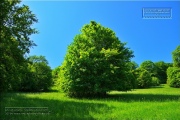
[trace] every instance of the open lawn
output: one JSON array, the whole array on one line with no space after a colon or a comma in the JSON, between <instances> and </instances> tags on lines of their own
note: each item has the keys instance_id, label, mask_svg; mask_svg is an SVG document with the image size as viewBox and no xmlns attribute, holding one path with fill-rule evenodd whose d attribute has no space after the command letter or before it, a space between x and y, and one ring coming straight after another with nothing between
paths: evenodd
<instances>
[{"instance_id":1,"label":"open lawn","mask_svg":"<svg viewBox=\"0 0 180 120\"><path fill-rule=\"evenodd\" d=\"M65 97L63 93L54 90L54 91L42 93L5 93L0 97L4 97L1 100L1 105L0 120L60 120L87 120L85 119L92 120L96 119L103 120L180 120L180 89L176 88L171 88L166 85L160 85L162 86L146 89L136 89L132 91L126 92L120 92L114 91L110 93L107 97L103 98L85 99L78 99ZM11 109L7 107L31 107L29 109L25 108L21 108ZM48 107L43 109L36 109L32 107Z\"/></svg>"}]
</instances>

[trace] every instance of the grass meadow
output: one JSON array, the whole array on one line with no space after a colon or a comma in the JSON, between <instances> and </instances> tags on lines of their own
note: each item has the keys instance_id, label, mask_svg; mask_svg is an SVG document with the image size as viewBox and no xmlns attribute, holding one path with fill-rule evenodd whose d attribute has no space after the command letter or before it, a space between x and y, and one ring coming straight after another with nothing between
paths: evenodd
<instances>
[{"instance_id":1,"label":"grass meadow","mask_svg":"<svg viewBox=\"0 0 180 120\"><path fill-rule=\"evenodd\" d=\"M0 120L180 120L180 89L176 88L171 88L166 85L162 85L158 87L154 87L147 89L136 89L131 91L125 92L121 92L113 91L109 93L107 97L101 98L95 98L91 99L83 98L81 99L69 98L59 91L53 89L51 92L35 93L28 93L12 92L2 94L1 97ZM12 111L12 109L7 109L7 107L46 107L46 111L40 111L33 109L33 111L25 109L16 110Z\"/></svg>"}]
</instances>

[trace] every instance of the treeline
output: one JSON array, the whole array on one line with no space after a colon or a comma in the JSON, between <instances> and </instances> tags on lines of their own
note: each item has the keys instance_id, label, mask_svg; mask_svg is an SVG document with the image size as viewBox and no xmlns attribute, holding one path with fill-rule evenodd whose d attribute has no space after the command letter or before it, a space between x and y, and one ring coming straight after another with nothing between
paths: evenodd
<instances>
[{"instance_id":1,"label":"treeline","mask_svg":"<svg viewBox=\"0 0 180 120\"><path fill-rule=\"evenodd\" d=\"M59 85L62 91L63 91L69 96L75 97L94 96L104 96L108 92L112 90L125 91L130 90L136 88L147 88L152 86L156 86L167 83L173 87L179 87L180 82L179 80L180 76L178 66L180 62L180 51L179 47L173 52L173 56L174 60L173 64L171 63L166 63L162 61L156 62L149 61L145 61L139 66L134 62L130 61L133 56L134 58L133 51L125 47L126 43L122 43L116 36L114 32L108 28L102 26L94 21L89 22L91 23L83 26L81 30L81 33L75 36L73 43L71 43L66 54L65 59L62 65L56 68L52 71L53 79L56 85Z\"/></svg>"},{"instance_id":2,"label":"treeline","mask_svg":"<svg viewBox=\"0 0 180 120\"><path fill-rule=\"evenodd\" d=\"M129 69L129 76L133 79L134 83L133 81L134 84L132 88L147 88L153 86L159 86L160 84L164 84L168 83L169 84L169 82L167 81L168 76L167 75L167 71L168 67L170 69L174 68L172 63L165 63L164 61L154 62L153 62L149 60L141 63L140 66L135 62L133 61L128 63ZM59 84L60 86L61 80L60 71L62 67L60 66L59 66L52 70L52 74L54 85L58 86ZM175 87L177 86L172 86L170 85L171 87ZM170 79L168 79L168 80L172 80Z\"/></svg>"},{"instance_id":3,"label":"treeline","mask_svg":"<svg viewBox=\"0 0 180 120\"><path fill-rule=\"evenodd\" d=\"M172 66L172 63L166 63L162 61L157 62L153 62L149 60L147 61L142 62L140 66L133 69L130 71L132 72L135 79L133 80L137 81L134 83L136 83L136 87L134 88L147 88L151 86L157 86L161 84L165 84L167 81L167 76L166 72L168 68ZM132 65L135 63L131 63Z\"/></svg>"},{"instance_id":4,"label":"treeline","mask_svg":"<svg viewBox=\"0 0 180 120\"><path fill-rule=\"evenodd\" d=\"M34 14L30 11L28 6L24 5L21 6L19 5L20 1L18 0L14 0L10 1L6 0L1 0L0 3L1 12L0 15L0 92L5 91L42 91L47 90L50 86L52 82L52 77L51 70L45 57L41 56L34 56L26 57L29 52L31 47L36 46L36 44L30 39L30 35L38 33L39 32L35 29L31 27L34 23L38 22L38 20Z\"/></svg>"},{"instance_id":5,"label":"treeline","mask_svg":"<svg viewBox=\"0 0 180 120\"><path fill-rule=\"evenodd\" d=\"M173 63L166 63L162 61L157 62L145 61L139 66L130 59L134 57L133 51L129 48L126 47L126 43L121 42L114 32L111 29L104 27L100 24L93 21L83 26L80 34L76 35L72 44L69 45L65 58L61 66L56 68L52 71L48 64L48 62L44 56L33 56L27 57L27 55L30 51L30 48L37 45L30 39L30 35L38 33L38 31L30 26L39 21L34 14L30 11L28 6L22 5L23 6L17 5L21 2L18 0L9 1L5 0L1 0L0 7L2 11L0 15L0 91L46 91L53 85L57 86L69 96L75 97L92 96L104 96L108 92L112 90L127 91L136 88L147 88L151 86L156 86L160 84L168 83L172 87L176 87L180 88L180 45L173 52Z\"/></svg>"}]
</instances>

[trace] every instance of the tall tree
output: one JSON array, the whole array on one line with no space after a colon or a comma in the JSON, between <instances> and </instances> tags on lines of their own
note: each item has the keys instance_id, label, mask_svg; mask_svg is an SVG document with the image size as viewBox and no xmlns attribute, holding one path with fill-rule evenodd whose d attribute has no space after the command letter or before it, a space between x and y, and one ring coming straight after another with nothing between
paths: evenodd
<instances>
[{"instance_id":1,"label":"tall tree","mask_svg":"<svg viewBox=\"0 0 180 120\"><path fill-rule=\"evenodd\" d=\"M129 69L126 63L130 62L130 60L133 56L133 52L124 46L127 44L121 42L116 36L114 32L110 29L102 26L94 21L91 21L90 24L85 24L81 30L81 33L75 36L74 41L69 47L60 71L61 73L61 77L62 81L61 86L64 91L70 96L103 95L107 92L111 90L128 90L132 88L132 82L128 74Z\"/></svg>"},{"instance_id":2,"label":"tall tree","mask_svg":"<svg viewBox=\"0 0 180 120\"><path fill-rule=\"evenodd\" d=\"M38 21L35 15L30 11L28 6L24 5L21 6L19 5L20 1L18 0L1 0L0 3L1 12L0 13L0 64L0 91L6 90L9 89L13 89L13 87L18 85L13 85L17 83L21 80L21 75L17 74L22 72L19 71L23 70L21 68L23 67L25 62L26 62L24 58L24 54L29 53L30 47L35 46L34 42L30 39L29 35L37 33L37 30L31 27L34 23Z\"/></svg>"}]
</instances>

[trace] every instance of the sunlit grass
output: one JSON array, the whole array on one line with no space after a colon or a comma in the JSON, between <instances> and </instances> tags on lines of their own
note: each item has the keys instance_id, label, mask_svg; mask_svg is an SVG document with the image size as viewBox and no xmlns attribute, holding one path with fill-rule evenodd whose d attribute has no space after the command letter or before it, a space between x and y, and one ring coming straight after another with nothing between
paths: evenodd
<instances>
[{"instance_id":1,"label":"sunlit grass","mask_svg":"<svg viewBox=\"0 0 180 120\"><path fill-rule=\"evenodd\" d=\"M100 98L88 99L87 98L79 99L65 97L63 93L57 91L41 93L5 93L1 102L1 110L0 119L24 120L54 120L58 119L63 120L82 120L87 119L91 120L95 119L104 120L139 120L143 119L152 120L163 120L161 119L168 120L180 120L180 89L176 88L171 88L166 85L161 85L160 87L156 87L147 89L136 89L131 91L125 92L120 92L114 91L110 92L108 96L104 98ZM27 115L5 115L5 107L48 107L49 114Z\"/></svg>"}]
</instances>

